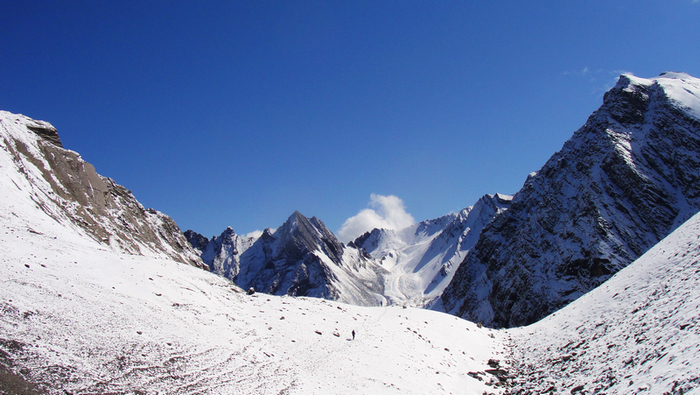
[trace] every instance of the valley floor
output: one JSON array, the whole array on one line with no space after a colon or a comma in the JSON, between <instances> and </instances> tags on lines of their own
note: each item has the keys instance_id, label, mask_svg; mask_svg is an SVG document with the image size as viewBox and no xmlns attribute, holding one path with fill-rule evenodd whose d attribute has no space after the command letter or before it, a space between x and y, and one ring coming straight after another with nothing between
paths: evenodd
<instances>
[{"instance_id":1,"label":"valley floor","mask_svg":"<svg viewBox=\"0 0 700 395\"><path fill-rule=\"evenodd\" d=\"M487 329L448 315L419 309L357 307L316 299L277 297L261 294L247 295L227 280L189 266L155 258L118 254L49 226L38 232L5 212L4 228L0 235L0 310L0 364L13 373L6 382L25 378L50 394L142 393L147 394L246 394L322 394L375 393L418 394L434 393L475 394L498 392L491 384L499 381L487 372L489 359L503 359L505 354L502 332Z\"/></svg>"},{"instance_id":2,"label":"valley floor","mask_svg":"<svg viewBox=\"0 0 700 395\"><path fill-rule=\"evenodd\" d=\"M378 393L413 394L468 394L499 393L522 394L700 394L700 232L699 214L623 271L593 291L553 315L531 326L506 330L490 330L449 315L421 309L394 307L360 307L317 299L247 295L226 279L193 267L158 258L119 254L36 212L10 205L0 208L0 353L0 393L97 394L354 394ZM503 387L497 375L510 375Z\"/></svg>"}]
</instances>

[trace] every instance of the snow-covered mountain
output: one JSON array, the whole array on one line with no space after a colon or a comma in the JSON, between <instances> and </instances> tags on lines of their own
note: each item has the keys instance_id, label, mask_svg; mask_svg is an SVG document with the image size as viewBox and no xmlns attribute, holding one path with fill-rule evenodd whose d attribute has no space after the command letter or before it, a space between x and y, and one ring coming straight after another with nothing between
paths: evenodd
<instances>
[{"instance_id":1,"label":"snow-covered mountain","mask_svg":"<svg viewBox=\"0 0 700 395\"><path fill-rule=\"evenodd\" d=\"M121 253L58 223L30 202L1 200L0 219L4 232L0 232L0 310L0 374L0 390L18 394L18 388L51 394L81 393L258 394L450 393L479 394L601 393L614 394L700 394L700 299L697 294L700 287L700 214L692 219L615 277L554 315L528 327L494 331L443 313L421 309L393 307L361 307L318 299L257 294L249 296L223 277L169 260Z\"/></svg>"},{"instance_id":2,"label":"snow-covered mountain","mask_svg":"<svg viewBox=\"0 0 700 395\"><path fill-rule=\"evenodd\" d=\"M232 280L241 287L278 295L313 296L366 306L372 306L385 303L423 307L432 303L449 283L458 265L476 241L482 228L510 204L511 196L497 194L483 196L475 205L439 218L420 222L400 230L376 229L357 238L346 246L316 217L308 219L296 211L278 230L266 229L258 239L239 236L229 226L220 236L209 238L190 230L184 235L213 272Z\"/></svg>"},{"instance_id":3,"label":"snow-covered mountain","mask_svg":"<svg viewBox=\"0 0 700 395\"><path fill-rule=\"evenodd\" d=\"M543 320L526 327L494 330L439 312L402 306L364 307L320 299L246 293L228 279L181 262L204 266L189 247L177 249L186 240L178 230L172 235L163 214L143 208L125 189L96 174L76 153L60 148L57 134L49 124L1 112L0 198L0 393L70 393L269 394L427 393L502 394L579 393L700 395L700 213L680 224L696 208L697 132L700 109L696 79L675 73L651 80L628 77L609 93L603 107L586 125L609 125L597 133L584 127L508 204L506 196L486 197L470 210L422 223L399 237L381 234L344 247L318 220L295 213L277 231L267 230L258 240L236 238L228 229L211 248L225 274L228 254L254 263L248 270L239 265L237 277L282 291L290 283L295 289L334 293L358 305L357 295L380 301L382 292L365 294L354 288L359 278L379 284L386 271L369 253L394 253L397 259L383 264L400 267L417 241L464 251L475 231L492 217L455 275L456 280L471 257L489 250L496 259L512 239L522 243L510 252L536 251L557 240L546 230L580 217L560 248L539 256L545 258L587 241L586 246L610 246L610 262L591 260L592 266L579 262L565 280L585 283L588 274L619 264L639 246L650 241L641 237L664 227L654 208L674 217L665 219L670 235L597 288ZM623 122L626 106L615 95L649 101L635 115L650 120L638 128ZM601 226L587 232L591 217L585 209L576 216L561 208L590 201ZM584 174L571 171L579 178L568 178L554 166L588 169L599 181L584 183ZM574 165L567 151L584 152L603 160ZM188 231L188 238L202 254L212 242ZM531 194L540 189L545 203L523 211ZM431 255L426 247L425 262L444 262L449 253ZM524 272L504 266L499 274L521 279ZM490 201L495 206L479 215L478 205ZM557 200L559 184L570 200ZM624 171L617 152L634 172ZM561 219L552 218L551 206L560 211ZM543 229L528 225L529 214ZM631 178L634 182L623 190L620 183ZM530 251L522 247L523 240L533 243ZM590 190L586 199L573 192Z\"/></svg>"},{"instance_id":4,"label":"snow-covered mountain","mask_svg":"<svg viewBox=\"0 0 700 395\"><path fill-rule=\"evenodd\" d=\"M491 221L497 213L507 209L511 200L510 196L497 194L484 196L473 206L464 209L457 213L450 214L433 220L426 220L400 230L376 229L359 237L349 244L367 252L381 264L387 271L384 294L392 304L408 305L421 307L428 306L439 296L451 280L457 267L475 243L483 227Z\"/></svg>"},{"instance_id":5,"label":"snow-covered mountain","mask_svg":"<svg viewBox=\"0 0 700 395\"><path fill-rule=\"evenodd\" d=\"M258 239L239 237L230 227L201 247L201 257L211 268L213 272L230 279L243 288L276 295L311 296L365 306L372 306L384 303L383 290L386 271L370 256L353 246L344 246L329 229L316 217L308 218L296 211L277 229L265 229ZM198 233L187 231L188 239L195 243L201 243L205 240Z\"/></svg>"},{"instance_id":6,"label":"snow-covered mountain","mask_svg":"<svg viewBox=\"0 0 700 395\"><path fill-rule=\"evenodd\" d=\"M10 208L28 204L42 210L49 218L94 240L109 248L134 254L165 257L204 268L203 262L184 237L175 222L169 217L153 209L145 209L134 197L130 191L110 179L98 175L93 166L82 159L78 153L63 148L59 135L51 124L0 110L0 166L2 173L0 180L0 191L3 200Z\"/></svg>"},{"instance_id":7,"label":"snow-covered mountain","mask_svg":"<svg viewBox=\"0 0 700 395\"><path fill-rule=\"evenodd\" d=\"M215 236L210 239L208 239L202 235L191 230L186 231L184 234L186 238L192 246L200 255L202 259L209 267L212 272L230 279L236 278L239 272L240 266L240 254L246 250L255 242L255 238L241 236L237 235L230 226L219 235L221 236Z\"/></svg>"},{"instance_id":8,"label":"snow-covered mountain","mask_svg":"<svg viewBox=\"0 0 700 395\"><path fill-rule=\"evenodd\" d=\"M656 78L645 79L623 74L615 87L605 94L604 103L559 151L536 173L532 174L514 197L510 208L496 217L482 232L479 240L460 266L449 286L445 289L438 307L469 320L495 326L518 326L534 322L569 303L597 286L645 252L700 209L700 80L683 73L665 73Z\"/></svg>"}]
</instances>

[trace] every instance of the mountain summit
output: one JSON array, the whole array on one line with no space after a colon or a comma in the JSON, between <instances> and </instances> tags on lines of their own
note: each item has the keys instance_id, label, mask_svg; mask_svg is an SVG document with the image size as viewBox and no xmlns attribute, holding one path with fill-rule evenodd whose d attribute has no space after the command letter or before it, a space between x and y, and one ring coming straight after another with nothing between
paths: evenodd
<instances>
[{"instance_id":1,"label":"mountain summit","mask_svg":"<svg viewBox=\"0 0 700 395\"><path fill-rule=\"evenodd\" d=\"M441 299L443 309L466 319L498 327L519 326L534 322L574 300L597 286L638 257L700 210L700 80L681 73L665 73L651 80L623 74L615 87L605 94L603 104L559 151L550 158L541 170L529 177L522 188L514 197L510 208L499 215L482 232L478 242L460 266Z\"/></svg>"}]
</instances>

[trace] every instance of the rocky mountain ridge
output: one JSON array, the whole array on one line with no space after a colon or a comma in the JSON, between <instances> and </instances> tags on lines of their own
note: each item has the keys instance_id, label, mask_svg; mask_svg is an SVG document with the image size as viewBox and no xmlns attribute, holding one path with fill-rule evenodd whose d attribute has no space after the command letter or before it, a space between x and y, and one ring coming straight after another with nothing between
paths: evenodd
<instances>
[{"instance_id":1,"label":"rocky mountain ridge","mask_svg":"<svg viewBox=\"0 0 700 395\"><path fill-rule=\"evenodd\" d=\"M700 80L681 73L666 73L656 78L644 79L623 74L615 87L605 94L604 103L559 151L539 171L528 178L523 187L514 197L510 208L496 217L483 231L479 240L460 266L441 298L442 309L472 321L498 327L522 326L537 321L594 288L641 255L700 209Z\"/></svg>"},{"instance_id":2,"label":"rocky mountain ridge","mask_svg":"<svg viewBox=\"0 0 700 395\"><path fill-rule=\"evenodd\" d=\"M0 157L7 186L3 185L10 201L16 202L28 199L51 218L61 224L76 231L109 248L134 254L164 257L203 268L207 268L187 241L174 221L169 217L153 209L146 209L135 199L131 192L111 179L97 174L94 167L82 159L78 153L63 148L58 132L51 124L0 110Z\"/></svg>"}]
</instances>

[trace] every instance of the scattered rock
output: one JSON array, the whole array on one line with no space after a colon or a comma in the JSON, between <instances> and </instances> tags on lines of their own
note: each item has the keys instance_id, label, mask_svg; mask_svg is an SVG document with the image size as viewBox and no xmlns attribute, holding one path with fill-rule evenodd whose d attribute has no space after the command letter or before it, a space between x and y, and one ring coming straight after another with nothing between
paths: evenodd
<instances>
[{"instance_id":1,"label":"scattered rock","mask_svg":"<svg viewBox=\"0 0 700 395\"><path fill-rule=\"evenodd\" d=\"M481 376L485 373L481 372L468 372L467 375L480 381L484 381L484 380Z\"/></svg>"}]
</instances>

